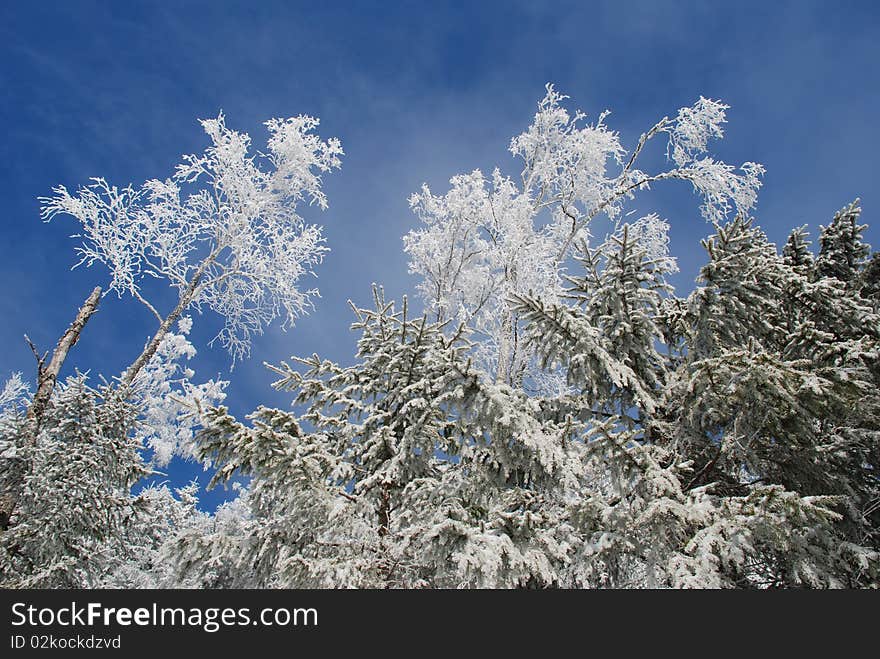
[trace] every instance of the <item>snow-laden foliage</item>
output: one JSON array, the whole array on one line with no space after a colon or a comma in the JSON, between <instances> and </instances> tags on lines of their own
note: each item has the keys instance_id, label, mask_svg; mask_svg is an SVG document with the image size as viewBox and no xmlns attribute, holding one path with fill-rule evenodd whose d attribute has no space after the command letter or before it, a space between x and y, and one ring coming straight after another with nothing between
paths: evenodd
<instances>
[{"instance_id":1,"label":"snow-laden foliage","mask_svg":"<svg viewBox=\"0 0 880 659\"><path fill-rule=\"evenodd\" d=\"M877 474L880 457L880 320L857 291L815 271L815 260L780 254L753 223L737 215L703 243L709 256L696 290L685 300L675 298L665 279L675 263L648 233L625 223L599 248L578 244L579 273L568 276L569 288L549 302L532 294L508 299L526 326L522 339L537 352L542 366L566 373L568 387L540 397L488 378L474 363L464 328L407 316L376 291L374 309L357 309L358 360L347 368L314 356L273 368L281 375L275 386L295 391L294 411L260 408L243 424L221 407L209 411L196 441L201 456L217 467L216 484L242 474L253 479L236 512L206 531L194 527L173 535L164 552L178 565L178 582L203 586L272 587L696 587L700 588L859 587L880 585L880 485Z\"/></svg>"},{"instance_id":2,"label":"snow-laden foliage","mask_svg":"<svg viewBox=\"0 0 880 659\"><path fill-rule=\"evenodd\" d=\"M880 459L880 398L880 316L849 286L835 277L823 277L807 258L795 265L789 254L781 258L760 231L738 219L707 242L711 262L701 270L704 285L692 294L681 328L694 345L665 395L675 424L663 428L676 434L673 441L705 467L701 480L718 480L734 490L750 482L779 484L806 495L841 496L842 526L848 529L850 540L877 548L878 463Z\"/></svg>"},{"instance_id":3,"label":"snow-laden foliage","mask_svg":"<svg viewBox=\"0 0 880 659\"><path fill-rule=\"evenodd\" d=\"M198 523L204 515L195 509L195 487L181 488L175 497L165 486L138 487L143 478L154 474L144 457L144 430L140 428L138 405L145 402L125 400L114 386L105 384L96 389L89 387L84 375L76 375L57 387L39 425L23 413L8 413L0 416L0 491L13 500L11 519L4 519L0 536L0 585L5 588L34 587L155 587L171 585L170 573L173 566L162 560L158 551L171 534Z\"/></svg>"},{"instance_id":4,"label":"snow-laden foliage","mask_svg":"<svg viewBox=\"0 0 880 659\"><path fill-rule=\"evenodd\" d=\"M320 227L306 223L296 212L300 202L327 207L320 176L339 167L342 151L338 140L323 141L313 134L319 120L304 116L266 121L270 135L265 153L250 155L250 136L226 128L224 116L201 122L212 143L203 154L186 156L171 177L121 189L98 177L72 195L63 185L53 189L54 196L41 198L43 219L68 213L81 223L80 264L103 263L111 273L110 290L136 298L154 315L159 325L141 353L121 375L93 390L81 374L57 385L60 369L98 304L101 288L94 288L48 361L37 354L37 392L32 399L19 374L10 379L0 393L0 565L4 586L170 586L173 570L160 552L169 534L208 523L197 509L195 489L186 487L172 494L166 486L144 485L142 479L175 456L192 457L192 437L204 411L224 399L227 382L212 380L196 385L193 371L184 364L196 354L187 337L193 324L186 310L209 308L221 315L226 325L217 336L236 359L247 355L251 337L280 315L287 325L308 309L316 290L300 290L301 281L319 263L326 249ZM173 309L163 314L146 297L145 278L163 280L179 292Z\"/></svg>"},{"instance_id":5,"label":"snow-laden foliage","mask_svg":"<svg viewBox=\"0 0 880 659\"><path fill-rule=\"evenodd\" d=\"M129 388L106 383L94 390L81 374L56 387L38 420L31 412L27 386L17 373L6 383L0 396L0 492L3 514L0 520L0 569L3 587L154 587L171 582L161 576L172 568L159 559L158 551L168 535L197 518L192 490L179 490L176 498L164 487L139 487L140 480L154 473L144 457L149 450L154 464L165 465L173 454L188 455L201 408L223 400L226 382L209 381L197 386L190 381L194 373L179 363L196 353L186 337L191 327L190 318L183 318L177 334L168 333L157 352Z\"/></svg>"},{"instance_id":6,"label":"snow-laden foliage","mask_svg":"<svg viewBox=\"0 0 880 659\"><path fill-rule=\"evenodd\" d=\"M213 518L198 509L198 484L194 482L172 491L165 485L151 485L140 490L133 500L133 506L139 514L133 516L125 527L120 543L122 547L121 560L106 570L95 587L104 588L161 588L199 586L192 583L182 582L177 579L176 563L168 560L163 551L170 538L194 528L204 533L212 526ZM220 519L222 512L218 511L214 518Z\"/></svg>"},{"instance_id":7,"label":"snow-laden foliage","mask_svg":"<svg viewBox=\"0 0 880 659\"><path fill-rule=\"evenodd\" d=\"M0 390L0 416L12 413L18 407L22 405L30 391L29 385L23 381L21 372L17 372L12 374L4 384L2 390Z\"/></svg>"},{"instance_id":8,"label":"snow-laden foliage","mask_svg":"<svg viewBox=\"0 0 880 659\"><path fill-rule=\"evenodd\" d=\"M870 253L870 246L862 241L862 233L868 227L858 223L861 212L858 198L837 212L829 225L822 227L819 240L820 250L816 265L819 275L827 277L832 277L849 284L857 284L857 275L864 267L866 259Z\"/></svg>"},{"instance_id":9,"label":"snow-laden foliage","mask_svg":"<svg viewBox=\"0 0 880 659\"><path fill-rule=\"evenodd\" d=\"M562 108L563 97L550 88L531 127L510 145L525 164L519 183L497 171L488 179L479 171L453 178L451 191L438 198L426 187L411 202L426 225L404 238L430 317L411 319L376 291L373 310L357 307L358 360L348 368L315 356L277 367L278 386L296 393L292 411L258 408L244 424L222 407L208 411L195 441L199 457L216 466L216 484L240 475L252 478L234 513L206 531L193 527L173 535L163 551L176 564L179 583L206 586L293 587L877 587L880 562L880 320L856 203L841 211L821 234L819 256L813 256L805 227L793 232L781 254L749 218L763 169L748 162L738 172L706 155L709 139L721 137L726 105L704 99L646 132L629 158L601 116L593 126ZM703 199L703 213L715 233L703 242L708 259L692 294L678 299L666 281L677 265L668 250L667 223L654 213L632 221L624 202L656 180L689 180ZM634 167L647 142L663 132L667 135L670 170L647 175ZM597 242L588 223L602 212L612 220L610 233Z\"/></svg>"},{"instance_id":10,"label":"snow-laden foliage","mask_svg":"<svg viewBox=\"0 0 880 659\"><path fill-rule=\"evenodd\" d=\"M283 236L258 228L294 218L298 200L323 205L319 174L337 166L338 144L315 139L311 119L270 122L269 174L247 156L248 140L216 121L204 123L215 144L203 157L189 157L171 180L120 193L101 182L73 197L60 188L45 213L70 212L85 221L84 258L110 265L114 289L141 298L140 276L167 277L182 295L140 359L116 381L93 390L81 374L56 387L37 416L21 378L14 376L0 394L0 489L6 514L0 525L0 585L6 587L379 588L678 588L879 587L880 568L880 265L863 240L858 201L846 206L820 232L814 256L806 226L793 231L780 252L749 216L763 169L749 162L736 170L708 155L709 141L721 137L727 106L705 98L654 125L628 154L601 115L592 126L563 107L564 98L550 86L532 125L510 145L524 165L518 182L497 171L457 176L443 197L425 188L411 202L425 224L404 239L428 312L414 318L405 297L399 306L375 286L370 309L354 305L357 355L347 367L314 354L270 367L293 398L291 409L259 407L242 421L223 406L225 382L195 383L184 362L194 354L185 307L206 304L232 319L236 338L223 337L236 355L249 334L292 309L279 300L313 260L277 261L277 276L292 276L265 298L268 262L256 266L248 249ZM669 251L668 224L655 213L633 218L625 203L637 192L667 178L692 182L711 230L697 284L686 297L677 297L667 279L678 267ZM141 480L173 456L193 457L214 469L211 486L231 484L239 495L210 514L199 509L196 484L173 490ZM635 168L649 140L666 135L669 168L651 175ZM237 315L216 300L268 303L271 314ZM218 231L207 242L177 225L199 216ZM590 236L590 222L603 213L612 221L605 237ZM115 232L128 221L135 238L126 249ZM184 200L178 186L205 183ZM297 218L294 238L309 230ZM320 255L320 240L307 253Z\"/></svg>"},{"instance_id":11,"label":"snow-laden foliage","mask_svg":"<svg viewBox=\"0 0 880 659\"><path fill-rule=\"evenodd\" d=\"M192 326L192 318L184 317L178 322L178 333L170 333L165 336L156 353L134 380L131 395L141 413L134 435L152 450L154 462L159 466L166 466L173 456L191 457L193 431L198 425L201 410L221 403L225 397L226 381L210 380L201 384L193 384L194 371L180 363L195 356L196 350L187 338Z\"/></svg>"},{"instance_id":12,"label":"snow-laden foliage","mask_svg":"<svg viewBox=\"0 0 880 659\"><path fill-rule=\"evenodd\" d=\"M316 357L298 360L301 370L282 363L277 386L296 390L296 402L307 407L304 415L261 407L250 417L251 426L237 422L223 407L210 411L198 439L202 458L211 460L217 470L216 483L240 474L253 477L247 496L251 514L236 531L240 537L211 535L208 548L188 552L192 539L185 536L177 547L187 566L186 576L210 569L195 558L218 562L216 551L224 551L223 563L238 569L237 585L262 586L512 586L557 581L553 566L566 554L566 526L547 510L537 516L530 512L562 495L578 478L560 440L566 424L541 419L538 403L504 384L487 384L466 358L467 343L460 338L446 339L439 324L407 318L405 305L399 312L376 291L375 309L356 309L361 336L357 364L347 369Z\"/></svg>"},{"instance_id":13,"label":"snow-laden foliage","mask_svg":"<svg viewBox=\"0 0 880 659\"><path fill-rule=\"evenodd\" d=\"M526 294L509 299L524 321L523 341L533 346L543 366L565 373L568 385L550 395L533 395L490 378L475 365L465 328L410 315L406 300L399 308L375 288L373 308L355 307L358 350L354 364L345 367L315 355L275 366L278 388L294 392L293 410L259 408L243 423L222 407L203 408L192 454L214 466L213 485L250 479L237 498L210 514L198 510L195 486L172 492L162 485L133 492L133 483L148 472L135 431L138 411L108 388L93 392L78 378L57 389L34 443L24 414L4 415L0 475L18 474L16 517L0 537L7 585L239 588L243 587L540 588L554 587L673 588L875 587L880 585L880 486L876 475L880 458L880 319L860 289L817 272L815 260L780 254L752 222L737 216L704 241L708 260L690 297L676 299L664 279L675 263L643 233L624 223L599 249L579 244L580 273L569 275L566 291L551 303Z\"/></svg>"},{"instance_id":14,"label":"snow-laden foliage","mask_svg":"<svg viewBox=\"0 0 880 659\"><path fill-rule=\"evenodd\" d=\"M125 555L125 548L117 543L135 510L130 488L147 472L138 452L139 444L129 433L135 417L134 407L116 397L110 388L95 390L88 387L83 376L77 376L56 389L53 405L48 409L36 434L32 423L25 416L7 417L0 422L0 475L4 492L15 495L16 505L12 518L0 537L0 571L4 587L85 587L93 585Z\"/></svg>"},{"instance_id":15,"label":"snow-laden foliage","mask_svg":"<svg viewBox=\"0 0 880 659\"><path fill-rule=\"evenodd\" d=\"M548 303L533 294L512 298L516 309L530 329L529 341L545 369L552 365L561 364L565 366L568 382L584 395L589 403L606 413L624 416L635 407L650 413L654 410L656 393L665 380L665 361L655 346L662 338L659 324L662 295L671 291L664 277L676 267L662 243L658 244L653 234L644 230L644 220L657 218L642 218L632 228L627 223L597 250L591 250L586 242L582 242L576 258L584 271L583 275L566 277L570 284L567 297L575 304Z\"/></svg>"},{"instance_id":16,"label":"snow-laden foliage","mask_svg":"<svg viewBox=\"0 0 880 659\"><path fill-rule=\"evenodd\" d=\"M227 127L222 113L216 118L200 122L212 142L202 155L186 155L172 176L163 180L151 179L139 188L113 186L101 177L72 194L62 185L53 189L55 196L42 198L42 215L47 221L60 213L75 217L82 226L79 264L103 263L111 273L110 290L131 295L147 305L162 324L163 317L142 294L143 277L163 279L179 293L177 315L189 308L210 308L222 317L225 324L217 337L236 359L248 355L251 338L280 315L288 325L310 308L316 289L301 290L301 283L321 260L326 249L321 228L303 220L296 211L299 201L326 208L327 200L321 189L321 174L340 167L341 145L337 139L322 141L312 133L319 120L306 116L266 121L270 136L265 155L250 155L251 137Z\"/></svg>"},{"instance_id":17,"label":"snow-laden foliage","mask_svg":"<svg viewBox=\"0 0 880 659\"><path fill-rule=\"evenodd\" d=\"M814 259L813 255L810 249L811 242L809 241L807 227L804 225L791 231L785 244L782 251L783 258L786 265L793 267L803 268L807 270L813 265Z\"/></svg>"},{"instance_id":18,"label":"snow-laden foliage","mask_svg":"<svg viewBox=\"0 0 880 659\"><path fill-rule=\"evenodd\" d=\"M871 305L876 313L880 313L880 252L874 252L872 256L860 274L860 294L867 304Z\"/></svg>"},{"instance_id":19,"label":"snow-laden foliage","mask_svg":"<svg viewBox=\"0 0 880 659\"><path fill-rule=\"evenodd\" d=\"M564 106L566 98L550 85L530 127L511 141L510 151L524 163L518 181L495 169L489 178L478 170L451 178L449 192L438 197L425 185L409 202L424 225L403 238L411 272L419 277L418 290L436 319L466 323L476 340L476 361L497 381L519 386L536 371L530 367L531 354L521 346L519 317L508 301L513 296L532 293L550 303L562 294L563 273L578 242L590 241L590 223L602 214L619 224L627 202L656 182L673 178L690 182L702 201L701 212L707 220L721 222L732 213L746 213L754 206L764 168L748 161L738 169L708 156L708 140L722 137L727 105L703 98L691 107L681 109L674 118L665 117L643 135L630 153L622 145L618 135L605 125L606 112L590 125L580 111L571 114ZM667 225L654 214L631 224L631 231L642 233L643 247L652 259L665 252ZM654 173L635 168L648 142L665 133L670 167Z\"/></svg>"}]
</instances>

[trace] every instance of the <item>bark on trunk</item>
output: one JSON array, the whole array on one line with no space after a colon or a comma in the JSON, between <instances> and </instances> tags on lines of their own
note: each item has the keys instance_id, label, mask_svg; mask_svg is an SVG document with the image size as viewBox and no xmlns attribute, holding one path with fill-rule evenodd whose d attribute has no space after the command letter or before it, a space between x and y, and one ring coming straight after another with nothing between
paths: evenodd
<instances>
[{"instance_id":1,"label":"bark on trunk","mask_svg":"<svg viewBox=\"0 0 880 659\"><path fill-rule=\"evenodd\" d=\"M44 366L41 360L38 364L37 390L27 415L34 419L38 427L55 386L58 376L70 350L77 342L82 331L88 321L97 310L102 290L96 286L79 310L75 319L58 341L48 365Z\"/></svg>"},{"instance_id":2,"label":"bark on trunk","mask_svg":"<svg viewBox=\"0 0 880 659\"><path fill-rule=\"evenodd\" d=\"M128 389L137 375L155 354L159 346L173 325L180 317L192 301L196 290L200 282L205 266L203 266L181 295L176 307L165 319L142 353L125 373L122 378L122 389Z\"/></svg>"}]
</instances>

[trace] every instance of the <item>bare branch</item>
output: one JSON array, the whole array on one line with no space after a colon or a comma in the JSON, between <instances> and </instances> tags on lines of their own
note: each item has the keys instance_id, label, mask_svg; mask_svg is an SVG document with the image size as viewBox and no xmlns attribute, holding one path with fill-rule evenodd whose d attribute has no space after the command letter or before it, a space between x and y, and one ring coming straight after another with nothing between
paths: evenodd
<instances>
[{"instance_id":1,"label":"bare branch","mask_svg":"<svg viewBox=\"0 0 880 659\"><path fill-rule=\"evenodd\" d=\"M90 318L96 311L100 300L102 289L96 286L79 310L75 319L58 341L48 366L44 366L45 355L41 360L38 356L38 379L37 390L28 412L28 416L34 419L39 424L44 410L49 401L60 371L66 359L70 349L76 344L83 329Z\"/></svg>"}]
</instances>

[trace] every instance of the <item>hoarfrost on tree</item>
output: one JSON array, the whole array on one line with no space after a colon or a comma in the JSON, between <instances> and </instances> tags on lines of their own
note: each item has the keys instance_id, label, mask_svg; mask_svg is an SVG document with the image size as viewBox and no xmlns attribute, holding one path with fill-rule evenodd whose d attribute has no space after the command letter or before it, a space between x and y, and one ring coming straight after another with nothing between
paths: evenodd
<instances>
[{"instance_id":1,"label":"hoarfrost on tree","mask_svg":"<svg viewBox=\"0 0 880 659\"><path fill-rule=\"evenodd\" d=\"M348 367L315 355L274 366L277 387L294 393L292 410L259 407L242 422L221 406L224 382L195 385L183 362L193 354L185 308L216 301L208 281L239 284L232 272L249 251L228 251L181 266L200 247L146 247L133 255L114 252L113 222L134 218L160 236L174 209L212 216L232 233L261 225L260 200L272 211L278 179L289 185L288 199L322 204L319 173L331 169L338 147L311 136L312 119L269 123L272 173L257 185L246 137L226 130L221 119L205 125L215 144L203 158L189 157L171 180L120 193L98 182L93 215L75 205L85 199L61 192L46 208L77 210L100 238L84 244L115 273L113 289L139 297L141 277L152 272L177 284L182 295L143 354L116 386L91 389L79 375L56 388L38 423L16 410L26 391L14 377L0 395L0 485L17 499L0 535L0 572L4 586L264 587L876 587L880 581L880 397L880 318L877 314L877 257L863 241L858 202L848 205L820 232L818 256L813 257L805 228L794 231L781 253L749 216L764 169L748 162L737 170L708 156L709 141L721 137L727 106L705 98L654 125L628 153L601 115L593 126L563 107L564 98L550 86L532 125L510 145L525 166L518 181L496 171L455 176L442 197L425 188L411 202L425 224L405 237L405 246L429 313L414 316L374 287L372 308L353 305L358 354ZM678 268L669 251L667 220L625 208L635 194L666 178L689 181L701 197L703 214L712 227L696 288L685 298L676 297L666 278ZM232 483L240 495L211 514L199 510L196 486L131 488L152 471L142 452L145 441L154 450L154 464L187 452L215 469L212 485ZM666 136L669 168L651 175L635 167L649 140ZM211 181L183 200L178 185ZM608 220L604 238L591 235L601 214ZM192 409L203 426L193 436Z\"/></svg>"},{"instance_id":2,"label":"hoarfrost on tree","mask_svg":"<svg viewBox=\"0 0 880 659\"><path fill-rule=\"evenodd\" d=\"M550 84L530 127L511 141L510 151L524 163L517 182L496 169L488 179L479 170L450 179L451 189L443 196L434 195L426 185L409 202L424 225L403 237L411 272L419 277L418 290L436 318L465 324L478 340L477 359L498 380L521 386L528 373L535 373L519 339L519 320L509 301L510 296L532 293L550 302L562 293L562 277L576 243L591 240L590 225L600 214L618 223L627 202L659 180L676 179L690 182L702 199L701 212L708 221L722 221L732 213L747 213L756 202L763 166L748 161L737 169L707 155L709 139L722 137L728 106L702 97L691 107L681 109L674 118L664 117L641 137L631 153L622 146L618 135L606 126L607 111L593 124L586 124L583 112L570 113L564 106L565 97ZM647 143L662 133L667 135L667 153L671 168L652 173L635 168ZM663 249L667 227L654 215L645 216L640 229L646 231L646 248L652 252Z\"/></svg>"},{"instance_id":3,"label":"hoarfrost on tree","mask_svg":"<svg viewBox=\"0 0 880 659\"><path fill-rule=\"evenodd\" d=\"M187 309L209 308L223 317L224 325L216 337L237 360L248 354L251 338L280 315L287 326L310 308L316 289L301 290L303 277L310 276L326 250L321 227L306 222L295 210L300 201L326 208L328 202L321 188L321 175L340 167L341 145L337 139L321 140L312 133L319 120L306 116L266 121L270 136L265 155L250 155L251 137L227 127L223 114L201 122L212 143L201 155L187 155L170 178L149 180L141 187L117 188L101 178L71 194L63 185L53 189L55 196L42 198L42 215L47 221L59 214L73 215L82 226L79 264L103 263L111 273L111 290L137 298L153 313L161 327L149 346L154 352L164 335ZM174 310L164 315L141 294L143 277L163 279L179 292ZM147 349L128 376L132 380L152 355Z\"/></svg>"},{"instance_id":4,"label":"hoarfrost on tree","mask_svg":"<svg viewBox=\"0 0 880 659\"><path fill-rule=\"evenodd\" d=\"M187 338L192 326L192 319L186 315L178 323L178 332L171 332L166 335L153 357L135 378L132 388L132 397L141 412L134 435L153 451L153 460L159 466L167 465L174 455L191 458L194 429L200 425L200 416L203 410L219 404L225 399L228 382L220 380L209 380L200 384L193 384L194 371L180 363L195 356L196 350Z\"/></svg>"},{"instance_id":5,"label":"hoarfrost on tree","mask_svg":"<svg viewBox=\"0 0 880 659\"><path fill-rule=\"evenodd\" d=\"M20 372L15 372L6 380L0 393L0 415L10 412L24 401L30 390L29 386L23 380Z\"/></svg>"}]
</instances>

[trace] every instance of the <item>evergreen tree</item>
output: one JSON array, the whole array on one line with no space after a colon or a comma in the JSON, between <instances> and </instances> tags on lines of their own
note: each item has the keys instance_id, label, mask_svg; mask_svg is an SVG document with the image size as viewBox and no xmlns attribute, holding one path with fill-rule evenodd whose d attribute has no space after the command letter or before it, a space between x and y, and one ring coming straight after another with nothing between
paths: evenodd
<instances>
[{"instance_id":1,"label":"evergreen tree","mask_svg":"<svg viewBox=\"0 0 880 659\"><path fill-rule=\"evenodd\" d=\"M570 277L569 298L574 304L550 303L528 296L515 296L516 310L531 327L532 346L545 368L556 361L566 367L569 384L578 389L597 410L627 418L629 412L641 410L653 412L666 375L666 360L657 349L662 337L661 323L663 294L671 291L664 277L674 269L674 263L665 252L665 247L652 249L640 236L645 221L659 222L658 218L650 216L633 225L625 224L596 250L591 250L585 242L581 243L576 257L585 274Z\"/></svg>"},{"instance_id":2,"label":"evergreen tree","mask_svg":"<svg viewBox=\"0 0 880 659\"><path fill-rule=\"evenodd\" d=\"M217 484L240 474L253 477L234 512L184 527L161 552L174 561L177 582L204 586L297 587L851 587L877 584L877 338L870 310L843 294L842 283L825 278L813 282L801 268L789 264L751 222L737 217L704 243L710 255L698 288L685 303L668 296L664 275L671 264L648 256L644 234L624 225L601 249L580 248L584 274L571 277L570 305L521 295L510 300L526 322L523 337L549 366L563 367L575 391L530 397L471 366L464 327L450 334L442 324L410 319L376 291L374 310L357 309L358 362L348 368L314 357L279 366L277 387L294 390L301 413L259 408L245 425L220 408L209 411L197 442L199 456L214 462ZM680 345L674 352L662 341L669 335ZM831 303L818 304L830 291L839 293Z\"/></svg>"},{"instance_id":3,"label":"evergreen tree","mask_svg":"<svg viewBox=\"0 0 880 659\"><path fill-rule=\"evenodd\" d=\"M140 502L131 493L132 486L149 472L139 452L140 444L129 434L137 416L134 408L116 395L111 386L93 390L87 386L84 376L75 376L57 389L52 404L45 412L37 435L33 434L34 425L25 415L5 415L0 426L0 476L6 485L18 487L16 506L8 528L0 536L0 571L3 587L94 587L119 562L127 549L120 544L126 528L139 513Z\"/></svg>"},{"instance_id":4,"label":"evergreen tree","mask_svg":"<svg viewBox=\"0 0 880 659\"><path fill-rule=\"evenodd\" d=\"M196 352L186 338L191 323L182 318L180 333L168 333L131 388L108 382L96 389L88 386L85 376L78 375L53 389L38 419L28 412L34 408L19 377L12 377L0 395L0 488L9 502L2 509L11 511L0 532L0 562L6 587L155 587L160 583L169 583L158 552L168 536L195 515L193 492L186 488L178 491L180 500L164 487L148 486L135 491L145 477L154 474L153 465L167 463L172 453L187 454L198 407L222 401L225 383L211 381L197 386L190 381L193 371L180 367L179 360ZM153 456L149 463L144 456L148 448Z\"/></svg>"},{"instance_id":5,"label":"evergreen tree","mask_svg":"<svg viewBox=\"0 0 880 659\"><path fill-rule=\"evenodd\" d=\"M809 272L813 267L815 263L815 259L810 249L810 242L808 239L809 234L805 225L791 231L782 252L784 263L790 267L802 269L805 272Z\"/></svg>"},{"instance_id":6,"label":"evergreen tree","mask_svg":"<svg viewBox=\"0 0 880 659\"><path fill-rule=\"evenodd\" d=\"M684 312L678 304L664 305L677 317L670 322L685 341L683 354L655 405L642 408L640 422L602 414L594 402L614 395L612 390L601 391L595 382L621 382L631 357L617 361L597 348L609 345L611 336L597 329L587 311L522 300L532 327L532 340L547 359L563 359L578 381L588 383L587 446L599 459L591 464L590 499L594 530L602 529L604 544L589 549L577 562L581 571L592 565L600 584L622 586L650 585L751 587L788 585L839 586L875 583L877 554L852 513L865 493L878 460L851 441L835 450L850 462L844 466L828 456L818 426L863 397L868 408L877 402L864 381L846 383L832 374L811 369L811 360L785 360L789 337L784 324L788 314L783 303L796 284L802 289L792 299L814 302L816 291L800 271L787 265L753 223L737 217L704 243L711 259L701 272L702 286L693 293ZM842 325L850 328L864 310L842 305L834 313L857 312ZM599 282L594 259L585 259L590 281ZM584 362L594 367L582 377Z\"/></svg>"},{"instance_id":7,"label":"evergreen tree","mask_svg":"<svg viewBox=\"0 0 880 659\"><path fill-rule=\"evenodd\" d=\"M119 536L114 545L116 557L102 572L94 587L103 588L176 588L195 587L199 585L178 579L175 562L169 560L163 551L171 539L194 527L203 528L211 516L198 510L197 483L191 483L172 492L166 485L149 485L141 489L131 500L134 513L120 530Z\"/></svg>"},{"instance_id":8,"label":"evergreen tree","mask_svg":"<svg viewBox=\"0 0 880 659\"><path fill-rule=\"evenodd\" d=\"M315 587L521 586L558 584L570 543L564 518L566 489L578 481L577 451L561 440L564 424L538 421L538 403L506 385L490 383L464 356L470 345L460 337L445 338L440 324L408 319L406 302L400 312L376 290L374 310L358 309L358 364L344 368L316 357L298 360L304 371L281 364L277 386L297 392L296 404L307 406L303 414L261 408L251 415L251 427L238 422L222 408L209 411L205 429L198 437L201 454L217 467L215 482L223 482L236 473L253 476L247 495L251 515L236 540L224 539L228 562L238 570L237 582L260 586ZM178 543L177 554L193 557L191 540ZM189 569L205 569L189 560Z\"/></svg>"},{"instance_id":9,"label":"evergreen tree","mask_svg":"<svg viewBox=\"0 0 880 659\"><path fill-rule=\"evenodd\" d=\"M737 219L705 243L711 260L700 273L705 285L690 296L688 336L695 342L666 392L667 406L680 410L677 420L666 433L677 436L678 450L699 465L697 484L715 481L731 492L744 493L753 484L780 486L801 496L836 496L839 518L834 530L841 547L868 546L876 550L876 519L865 515L878 495L878 392L877 348L880 337L880 319L846 292L845 284L831 277L812 282L802 268L780 259L761 233ZM845 580L838 574L839 583L856 583L862 578L851 575Z\"/></svg>"},{"instance_id":10,"label":"evergreen tree","mask_svg":"<svg viewBox=\"0 0 880 659\"><path fill-rule=\"evenodd\" d=\"M862 235L867 226L858 224L861 212L858 198L835 213L830 224L821 228L819 241L820 251L816 263L819 276L832 277L844 282L850 287L855 286L860 271L870 250L870 246L863 242Z\"/></svg>"}]
</instances>

